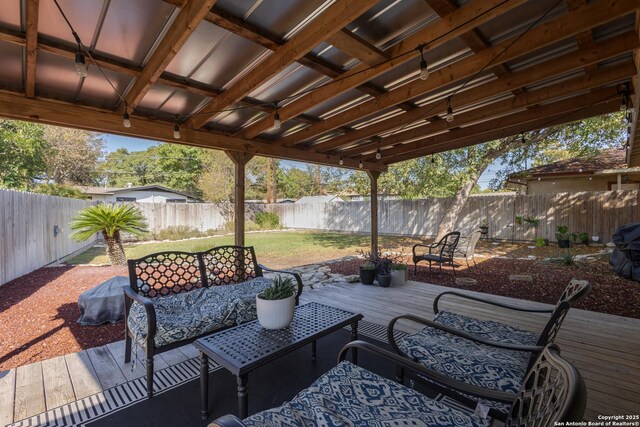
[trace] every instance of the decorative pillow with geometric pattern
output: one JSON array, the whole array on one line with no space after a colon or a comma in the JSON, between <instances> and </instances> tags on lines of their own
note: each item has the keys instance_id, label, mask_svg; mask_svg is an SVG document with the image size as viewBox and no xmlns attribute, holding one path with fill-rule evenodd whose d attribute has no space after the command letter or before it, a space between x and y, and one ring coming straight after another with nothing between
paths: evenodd
<instances>
[{"instance_id":1,"label":"decorative pillow with geometric pattern","mask_svg":"<svg viewBox=\"0 0 640 427\"><path fill-rule=\"evenodd\" d=\"M271 280L259 277L248 281L237 284L196 289L191 291L178 294L151 298L156 312L157 331L154 340L156 346L160 346L202 335L221 328L235 325L256 319L255 296L271 285ZM133 332L135 341L144 346L148 329L146 312L142 304L134 302L132 306L127 320L129 329Z\"/></svg>"},{"instance_id":2,"label":"decorative pillow with geometric pattern","mask_svg":"<svg viewBox=\"0 0 640 427\"><path fill-rule=\"evenodd\" d=\"M347 361L343 361L318 379L308 388L302 391L290 401L279 407L260 412L243 420L244 425L251 427L316 426L361 426L365 427L398 426L484 427L488 425L487 421L447 406L423 395L414 390L359 367Z\"/></svg>"}]
</instances>

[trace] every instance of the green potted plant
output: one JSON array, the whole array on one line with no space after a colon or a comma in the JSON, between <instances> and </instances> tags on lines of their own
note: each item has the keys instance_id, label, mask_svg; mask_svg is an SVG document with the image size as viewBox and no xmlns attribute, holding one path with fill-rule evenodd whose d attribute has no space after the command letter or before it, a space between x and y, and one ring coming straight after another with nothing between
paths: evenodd
<instances>
[{"instance_id":1,"label":"green potted plant","mask_svg":"<svg viewBox=\"0 0 640 427\"><path fill-rule=\"evenodd\" d=\"M589 237L588 233L584 232L580 232L582 233L577 234L577 239L580 244L587 245L589 244Z\"/></svg>"},{"instance_id":2,"label":"green potted plant","mask_svg":"<svg viewBox=\"0 0 640 427\"><path fill-rule=\"evenodd\" d=\"M375 279L376 271L376 265L370 261L360 265L359 271L361 283L365 285L372 285Z\"/></svg>"},{"instance_id":3,"label":"green potted plant","mask_svg":"<svg viewBox=\"0 0 640 427\"><path fill-rule=\"evenodd\" d=\"M391 284L394 286L404 285L408 278L408 269L406 264L400 263L392 263L390 266L391 280Z\"/></svg>"},{"instance_id":4,"label":"green potted plant","mask_svg":"<svg viewBox=\"0 0 640 427\"><path fill-rule=\"evenodd\" d=\"M549 240L545 238L541 237L537 237L536 240L536 247L541 247L550 245L549 244Z\"/></svg>"},{"instance_id":5,"label":"green potted plant","mask_svg":"<svg viewBox=\"0 0 640 427\"><path fill-rule=\"evenodd\" d=\"M262 327L266 329L282 329L288 326L291 322L293 318L295 310L295 288L292 278L283 278L279 275L273 279L272 285L264 290L256 296L256 308L258 320Z\"/></svg>"},{"instance_id":6,"label":"green potted plant","mask_svg":"<svg viewBox=\"0 0 640 427\"><path fill-rule=\"evenodd\" d=\"M556 237L558 244L559 248L571 248L571 235L567 226L556 226Z\"/></svg>"}]
</instances>

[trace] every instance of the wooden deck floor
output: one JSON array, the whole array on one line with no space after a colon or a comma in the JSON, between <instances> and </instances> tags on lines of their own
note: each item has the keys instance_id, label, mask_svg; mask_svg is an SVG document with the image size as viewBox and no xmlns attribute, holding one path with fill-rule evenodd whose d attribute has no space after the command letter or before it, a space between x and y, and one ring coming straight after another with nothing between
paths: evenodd
<instances>
[{"instance_id":1,"label":"wooden deck floor","mask_svg":"<svg viewBox=\"0 0 640 427\"><path fill-rule=\"evenodd\" d=\"M575 364L585 378L588 389L586 420L597 420L597 415L639 414L640 407L640 320L578 310L571 310L557 340L564 356ZM0 373L0 427L80 399L142 376L144 372L141 362L132 372L130 365L123 365L124 341L35 363ZM397 288L382 288L357 284L336 284L313 290L304 290L302 302L314 301L362 313L369 322L386 325L396 315L408 313L432 317L431 306L434 296L448 288L416 282L408 282L405 286ZM451 299L443 304L445 308L480 318L491 318L514 324L533 331L540 330L546 320L544 315L513 313L504 310L478 306L469 301ZM155 369L159 370L197 356L195 348L190 345L156 356ZM535 304L530 302L501 297L493 297L514 304ZM398 325L407 331L412 331L415 325Z\"/></svg>"}]
</instances>

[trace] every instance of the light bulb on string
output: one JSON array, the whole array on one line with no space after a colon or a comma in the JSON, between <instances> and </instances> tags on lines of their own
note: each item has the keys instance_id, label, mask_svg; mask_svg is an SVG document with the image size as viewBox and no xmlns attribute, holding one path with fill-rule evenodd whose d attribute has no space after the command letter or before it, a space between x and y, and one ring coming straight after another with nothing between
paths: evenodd
<instances>
[{"instance_id":1,"label":"light bulb on string","mask_svg":"<svg viewBox=\"0 0 640 427\"><path fill-rule=\"evenodd\" d=\"M359 161L358 167L361 169L363 168L363 163L361 158Z\"/></svg>"},{"instance_id":2,"label":"light bulb on string","mask_svg":"<svg viewBox=\"0 0 640 427\"><path fill-rule=\"evenodd\" d=\"M273 128L275 129L279 129L281 128L281 124L279 112L278 113L277 109L274 115L274 121Z\"/></svg>"},{"instance_id":3,"label":"light bulb on string","mask_svg":"<svg viewBox=\"0 0 640 427\"><path fill-rule=\"evenodd\" d=\"M125 111L123 115L123 126L126 128L130 128L131 126L130 117L128 113L125 108Z\"/></svg>"},{"instance_id":4,"label":"light bulb on string","mask_svg":"<svg viewBox=\"0 0 640 427\"><path fill-rule=\"evenodd\" d=\"M431 164L435 164L435 160L434 155L433 153L431 156Z\"/></svg>"},{"instance_id":5,"label":"light bulb on string","mask_svg":"<svg viewBox=\"0 0 640 427\"><path fill-rule=\"evenodd\" d=\"M380 160L382 156L381 153L380 145L378 141L378 146L376 151L375 158L378 160Z\"/></svg>"},{"instance_id":6,"label":"light bulb on string","mask_svg":"<svg viewBox=\"0 0 640 427\"><path fill-rule=\"evenodd\" d=\"M524 133L521 133L521 143L524 144L526 143L526 141Z\"/></svg>"},{"instance_id":7,"label":"light bulb on string","mask_svg":"<svg viewBox=\"0 0 640 427\"><path fill-rule=\"evenodd\" d=\"M78 46L78 50L75 55L75 64L74 66L76 74L81 77L86 77L88 73L88 70L87 65L85 61L85 57L81 50L80 46Z\"/></svg>"},{"instance_id":8,"label":"light bulb on string","mask_svg":"<svg viewBox=\"0 0 640 427\"><path fill-rule=\"evenodd\" d=\"M450 123L451 122L454 120L453 110L451 104L451 97L449 97L447 103L447 108L446 121Z\"/></svg>"},{"instance_id":9,"label":"light bulb on string","mask_svg":"<svg viewBox=\"0 0 640 427\"><path fill-rule=\"evenodd\" d=\"M173 135L174 139L180 139L181 135L180 134L179 125L176 123L174 126Z\"/></svg>"},{"instance_id":10,"label":"light bulb on string","mask_svg":"<svg viewBox=\"0 0 640 427\"><path fill-rule=\"evenodd\" d=\"M339 165L341 165L341 167L344 163L343 157L341 156L340 155L339 161Z\"/></svg>"},{"instance_id":11,"label":"light bulb on string","mask_svg":"<svg viewBox=\"0 0 640 427\"><path fill-rule=\"evenodd\" d=\"M421 58L419 66L420 69L419 74L419 78L422 80L427 80L429 77L430 73L428 69L427 63L424 57L423 53L424 45L420 45L418 48L420 55Z\"/></svg>"}]
</instances>

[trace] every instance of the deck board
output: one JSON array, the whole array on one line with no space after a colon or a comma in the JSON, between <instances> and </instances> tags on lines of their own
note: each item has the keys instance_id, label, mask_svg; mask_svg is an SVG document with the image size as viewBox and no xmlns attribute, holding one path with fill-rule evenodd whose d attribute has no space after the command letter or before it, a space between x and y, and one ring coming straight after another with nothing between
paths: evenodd
<instances>
[{"instance_id":1,"label":"deck board","mask_svg":"<svg viewBox=\"0 0 640 427\"><path fill-rule=\"evenodd\" d=\"M41 362L37 362L32 364L21 366L16 369L16 383L14 409L14 419L18 420L30 417L45 411L46 407L43 383L42 366Z\"/></svg>"},{"instance_id":2,"label":"deck board","mask_svg":"<svg viewBox=\"0 0 640 427\"><path fill-rule=\"evenodd\" d=\"M121 369L111 355L106 346L93 348L87 350L87 353L92 363L101 385L102 389L107 389L126 382L127 380Z\"/></svg>"},{"instance_id":3,"label":"deck board","mask_svg":"<svg viewBox=\"0 0 640 427\"><path fill-rule=\"evenodd\" d=\"M42 370L44 387L45 399L47 410L55 408L76 400L71 380L65 360L64 356L60 356L49 359L42 362Z\"/></svg>"},{"instance_id":4,"label":"deck board","mask_svg":"<svg viewBox=\"0 0 640 427\"><path fill-rule=\"evenodd\" d=\"M0 372L0 425L5 425L13 422L14 416L14 402L15 384L16 372L15 368L10 370Z\"/></svg>"},{"instance_id":5,"label":"deck board","mask_svg":"<svg viewBox=\"0 0 640 427\"><path fill-rule=\"evenodd\" d=\"M65 359L75 395L76 400L84 398L97 393L102 390L98 377L86 351L79 352L65 355Z\"/></svg>"}]
</instances>

